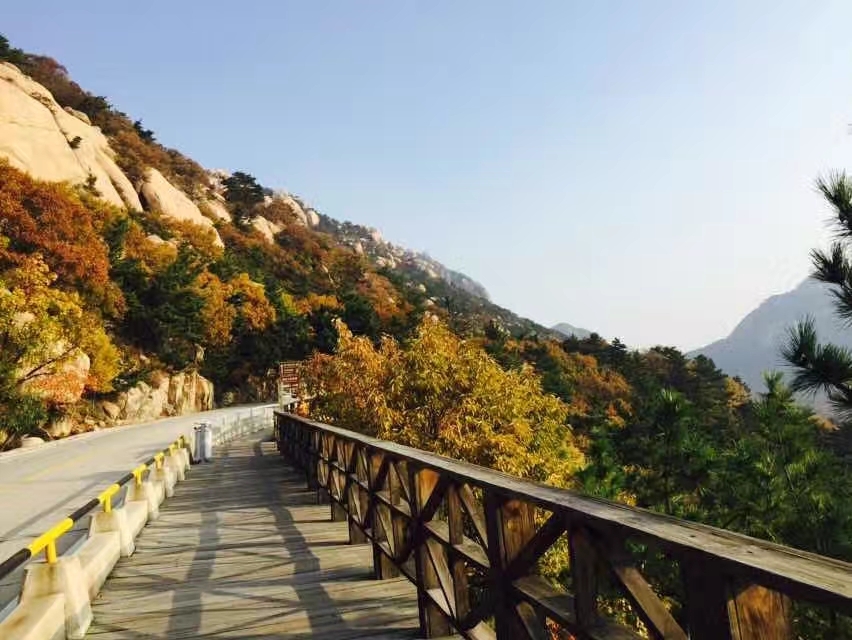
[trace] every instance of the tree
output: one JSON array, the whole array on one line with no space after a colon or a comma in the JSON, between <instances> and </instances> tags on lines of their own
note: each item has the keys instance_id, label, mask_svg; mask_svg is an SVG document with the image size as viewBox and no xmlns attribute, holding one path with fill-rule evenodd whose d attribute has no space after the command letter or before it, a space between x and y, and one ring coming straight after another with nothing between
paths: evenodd
<instances>
[{"instance_id":1,"label":"tree","mask_svg":"<svg viewBox=\"0 0 852 640\"><path fill-rule=\"evenodd\" d=\"M10 44L8 39L4 35L0 34L0 60L8 62L17 65L23 65L26 61L26 54L21 49L13 48Z\"/></svg>"},{"instance_id":2,"label":"tree","mask_svg":"<svg viewBox=\"0 0 852 640\"><path fill-rule=\"evenodd\" d=\"M263 202L265 197L264 189L257 181L255 177L242 171L236 171L230 176L224 179L222 183L226 190L225 199L230 206L233 219L239 226L248 226L255 214L254 210L255 206Z\"/></svg>"},{"instance_id":3,"label":"tree","mask_svg":"<svg viewBox=\"0 0 852 640\"><path fill-rule=\"evenodd\" d=\"M339 320L337 326L339 341L335 355L316 355L307 366L307 380L317 397L314 409L317 416L370 434L560 486L572 486L575 473L585 461L567 421L568 407L557 398L542 391L540 379L529 366L509 371L503 370L476 342L461 340L432 315L423 321L413 338L403 345L386 336L377 348L368 337L357 337Z\"/></svg>"},{"instance_id":4,"label":"tree","mask_svg":"<svg viewBox=\"0 0 852 640\"><path fill-rule=\"evenodd\" d=\"M127 311L120 329L127 339L145 349L155 352L168 364L180 368L195 361L196 345L203 344L205 332L203 312L207 303L203 294L198 288L197 280L203 271L192 250L183 244L177 252L177 257L160 271L154 273L137 257L128 257L115 265L114 276L121 286L127 301Z\"/></svg>"},{"instance_id":5,"label":"tree","mask_svg":"<svg viewBox=\"0 0 852 640\"><path fill-rule=\"evenodd\" d=\"M6 161L0 160L0 232L7 240L0 245L0 268L14 265L24 257L39 253L55 275L57 284L67 289L80 291L87 299L99 304L111 316L120 315L124 304L119 290L110 279L109 249L100 233L111 220L120 216L119 212L111 206L93 199L84 200L68 186L36 180L12 167Z\"/></svg>"},{"instance_id":6,"label":"tree","mask_svg":"<svg viewBox=\"0 0 852 640\"><path fill-rule=\"evenodd\" d=\"M812 394L824 390L833 407L846 418L852 417L852 351L841 346L821 343L818 338L813 318L807 318L789 331L788 339L782 350L782 355L794 369L791 386L793 390ZM852 261L849 254L849 247L852 240L852 178L844 172L835 172L817 180L817 188L833 210L835 239L828 251L814 249L811 253L813 268L812 278L830 285L837 317L848 324L852 319Z\"/></svg>"},{"instance_id":7,"label":"tree","mask_svg":"<svg viewBox=\"0 0 852 640\"><path fill-rule=\"evenodd\" d=\"M21 264L0 276L0 403L25 389L55 396L78 395L87 387L93 390L110 390L110 382L116 373L118 354L97 318L85 311L78 295L60 290L53 286L56 278L38 254L23 259ZM76 359L84 352L90 359L90 377L81 379L79 372L64 368Z\"/></svg>"},{"instance_id":8,"label":"tree","mask_svg":"<svg viewBox=\"0 0 852 640\"><path fill-rule=\"evenodd\" d=\"M153 131L144 127L141 119L133 122L133 126L135 130L141 139L146 142L151 143L155 142L155 135Z\"/></svg>"}]
</instances>

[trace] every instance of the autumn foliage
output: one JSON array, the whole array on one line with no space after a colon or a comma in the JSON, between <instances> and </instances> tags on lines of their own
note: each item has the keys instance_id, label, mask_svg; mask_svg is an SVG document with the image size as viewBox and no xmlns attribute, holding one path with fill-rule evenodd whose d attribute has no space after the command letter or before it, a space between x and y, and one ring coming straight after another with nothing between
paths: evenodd
<instances>
[{"instance_id":1,"label":"autumn foliage","mask_svg":"<svg viewBox=\"0 0 852 640\"><path fill-rule=\"evenodd\" d=\"M97 201L83 204L81 196L68 186L36 180L13 168L6 161L0 160L0 231L9 241L0 250L0 263L8 267L19 263L27 256L37 252L56 275L58 284L68 289L78 289L98 303L111 315L120 314L124 308L120 289L111 281L108 248L101 234L105 224L118 213L108 205Z\"/></svg>"},{"instance_id":2,"label":"autumn foliage","mask_svg":"<svg viewBox=\"0 0 852 640\"><path fill-rule=\"evenodd\" d=\"M542 391L539 378L529 366L506 372L475 343L461 340L433 316L424 320L411 340L402 344L386 336L377 348L368 338L354 336L343 323L338 322L339 344L335 355L315 355L306 369L310 387L315 396L314 415L346 427L525 477L563 486L573 485L573 475L585 462L567 420L568 407L557 398Z\"/></svg>"}]
</instances>

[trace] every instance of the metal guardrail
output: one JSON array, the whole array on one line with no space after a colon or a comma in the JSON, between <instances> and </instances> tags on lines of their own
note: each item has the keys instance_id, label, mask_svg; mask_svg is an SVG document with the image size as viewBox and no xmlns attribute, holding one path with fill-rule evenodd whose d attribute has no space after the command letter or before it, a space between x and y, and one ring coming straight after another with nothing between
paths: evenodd
<instances>
[{"instance_id":1,"label":"metal guardrail","mask_svg":"<svg viewBox=\"0 0 852 640\"><path fill-rule=\"evenodd\" d=\"M104 490L96 497L90 500L36 538L29 544L0 563L0 581L44 550L46 562L54 564L57 560L56 542L73 528L75 524L92 511L102 505L105 512L112 511L112 498L133 479L140 486L145 474L154 468L161 468L166 454L173 454L177 447L189 448L189 443L182 434L178 439L123 476Z\"/></svg>"},{"instance_id":2,"label":"metal guardrail","mask_svg":"<svg viewBox=\"0 0 852 640\"><path fill-rule=\"evenodd\" d=\"M186 447L191 453L193 444L183 433L179 438L125 475L105 489L96 497L88 501L35 539L28 545L13 554L0 563L0 580L4 579L31 559L44 551L47 562L57 562L57 542L64 535L70 532L77 523L102 504L105 512L111 511L113 497L132 480L141 485L145 474L153 468L159 468L162 464L164 456L174 451L175 447ZM224 418L217 424L213 422L214 436L214 445L220 445L235 438L268 426L275 405L266 405L249 409L246 413L238 413L230 419ZM204 414L198 414L198 421L206 421Z\"/></svg>"},{"instance_id":3,"label":"metal guardrail","mask_svg":"<svg viewBox=\"0 0 852 640\"><path fill-rule=\"evenodd\" d=\"M638 639L643 637L608 615L601 603L605 588L615 588L618 597L655 640L787 640L793 638L791 601L804 600L840 614L852 615L852 564L726 531L528 481L485 468L276 411L274 436L280 452L305 471L307 484L331 503L331 520L348 521L350 543L372 543L375 576L379 579L405 575L417 586L421 631L427 638L459 633L465 638L534 639L557 637ZM638 546L652 551L655 559L679 578L685 607L676 620L656 590L644 555L634 553ZM571 591L541 576L539 562L557 545L568 557Z\"/></svg>"}]
</instances>

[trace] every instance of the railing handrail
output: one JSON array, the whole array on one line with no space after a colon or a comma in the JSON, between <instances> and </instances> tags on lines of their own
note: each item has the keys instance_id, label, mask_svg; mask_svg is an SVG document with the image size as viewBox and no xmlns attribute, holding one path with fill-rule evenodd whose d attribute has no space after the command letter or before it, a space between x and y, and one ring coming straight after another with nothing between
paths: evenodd
<instances>
[{"instance_id":1,"label":"railing handrail","mask_svg":"<svg viewBox=\"0 0 852 640\"><path fill-rule=\"evenodd\" d=\"M679 519L675 517L522 479L477 465L380 439L292 414L275 411L280 415L313 429L340 437L373 450L493 491L563 514L570 520L591 525L598 529L610 529L654 543L667 551L676 551L681 555L700 556L723 565L722 570L738 578L758 583L796 598L830 606L852 616L852 563L800 550L711 526Z\"/></svg>"}]
</instances>

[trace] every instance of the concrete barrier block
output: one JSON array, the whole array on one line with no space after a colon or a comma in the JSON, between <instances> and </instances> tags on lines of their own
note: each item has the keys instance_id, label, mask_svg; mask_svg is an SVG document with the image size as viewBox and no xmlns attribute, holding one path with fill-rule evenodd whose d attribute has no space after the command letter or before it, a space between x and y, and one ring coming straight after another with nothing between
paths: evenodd
<instances>
[{"instance_id":1,"label":"concrete barrier block","mask_svg":"<svg viewBox=\"0 0 852 640\"><path fill-rule=\"evenodd\" d=\"M192 466L192 460L190 460L189 449L185 447L180 447L177 451L177 455L183 465L184 473L190 470Z\"/></svg>"},{"instance_id":2,"label":"concrete barrier block","mask_svg":"<svg viewBox=\"0 0 852 640\"><path fill-rule=\"evenodd\" d=\"M92 615L87 578L78 555L62 556L53 564L42 562L31 563L27 568L19 606L33 606L32 601L49 596L62 595L64 602L65 633L67 638L73 640L82 639L92 622Z\"/></svg>"},{"instance_id":3,"label":"concrete barrier block","mask_svg":"<svg viewBox=\"0 0 852 640\"><path fill-rule=\"evenodd\" d=\"M175 475L176 482L185 480L185 470L182 459L177 452L173 454L165 456L164 465L170 468Z\"/></svg>"},{"instance_id":4,"label":"concrete barrier block","mask_svg":"<svg viewBox=\"0 0 852 640\"><path fill-rule=\"evenodd\" d=\"M12 640L65 640L66 636L65 619L65 595L52 595L43 597L35 597L18 605L7 618L0 622L0 638Z\"/></svg>"},{"instance_id":5,"label":"concrete barrier block","mask_svg":"<svg viewBox=\"0 0 852 640\"><path fill-rule=\"evenodd\" d=\"M134 484L128 488L128 492L126 502L144 502L147 504L149 520L156 520L159 516L159 506L162 502L164 497L164 489L162 483L149 480L147 480L138 485Z\"/></svg>"},{"instance_id":6,"label":"concrete barrier block","mask_svg":"<svg viewBox=\"0 0 852 640\"><path fill-rule=\"evenodd\" d=\"M105 512L96 513L91 516L89 532L89 538L99 533L112 532L118 532L120 541L120 552L122 557L129 557L135 551L135 544L134 540L135 536L130 524L126 507L112 509L109 513ZM141 503L129 503L138 505Z\"/></svg>"},{"instance_id":7,"label":"concrete barrier block","mask_svg":"<svg viewBox=\"0 0 852 640\"><path fill-rule=\"evenodd\" d=\"M90 599L94 599L99 592L101 587L119 559L121 548L120 537L119 533L114 531L91 535L75 554L79 558L85 575L88 592Z\"/></svg>"},{"instance_id":8,"label":"concrete barrier block","mask_svg":"<svg viewBox=\"0 0 852 640\"><path fill-rule=\"evenodd\" d=\"M162 468L156 469L152 472L152 477L155 482L161 482L163 485L165 493L165 497L172 497L174 494L174 490L177 479L174 470L169 467L164 465Z\"/></svg>"},{"instance_id":9,"label":"concrete barrier block","mask_svg":"<svg viewBox=\"0 0 852 640\"><path fill-rule=\"evenodd\" d=\"M133 501L126 502L124 508L127 513L127 519L131 533L134 539L137 537L148 521L148 506L146 501Z\"/></svg>"}]
</instances>

